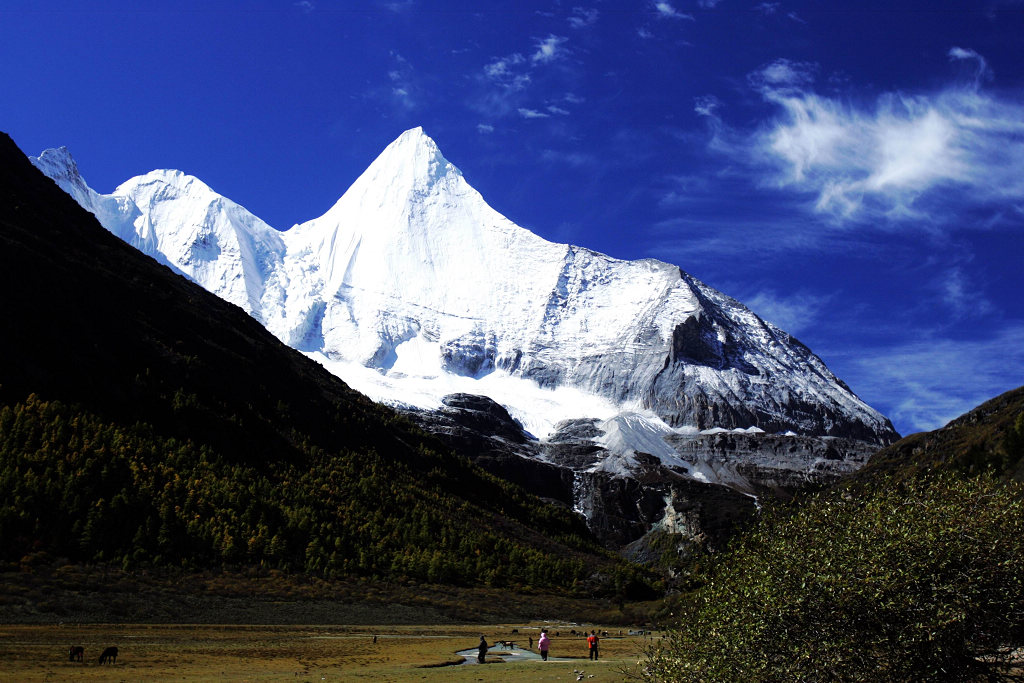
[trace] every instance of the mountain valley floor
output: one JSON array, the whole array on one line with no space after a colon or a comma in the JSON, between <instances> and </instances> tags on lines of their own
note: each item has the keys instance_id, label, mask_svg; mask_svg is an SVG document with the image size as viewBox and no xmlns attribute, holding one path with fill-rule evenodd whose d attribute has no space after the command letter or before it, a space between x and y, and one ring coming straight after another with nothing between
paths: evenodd
<instances>
[{"instance_id":1,"label":"mountain valley floor","mask_svg":"<svg viewBox=\"0 0 1024 683\"><path fill-rule=\"evenodd\" d=\"M236 681L460 681L499 680L503 681L576 680L581 670L586 681L614 682L628 680L626 671L636 665L649 636L631 636L626 628L608 627L609 635L601 640L600 662L588 661L586 639L568 634L573 624L536 622L523 624L371 626L269 626L162 624L65 624L0 626L0 679L29 682L61 680L94 681L118 679L159 682ZM511 638L519 649L527 647L527 638L533 638L533 653L541 627L553 634L550 661L517 661L516 650L501 649L495 642ZM463 663L457 651L475 647L482 633L492 645L485 666ZM99 652L114 643L120 649L115 664L99 665ZM83 662L69 661L68 649L76 644L85 648Z\"/></svg>"},{"instance_id":2,"label":"mountain valley floor","mask_svg":"<svg viewBox=\"0 0 1024 683\"><path fill-rule=\"evenodd\" d=\"M612 600L572 598L546 593L488 587L460 587L397 581L334 580L268 571L256 573L149 571L126 572L110 568L43 562L0 569L0 680L35 681L71 680L238 681L382 680L386 681L497 680L507 681L576 680L581 668L596 681L626 681L624 670L636 665L647 638L628 634L648 624L663 602L617 604ZM485 668L464 664L457 652L477 647L481 633L492 645ZM607 630L598 664L588 661L586 640L569 630ZM531 638L534 654L542 626L551 634L551 662L521 657ZM99 653L111 645L120 649L115 665L99 665ZM68 661L71 646L85 647L84 662ZM518 650L507 650L496 645L500 640L514 640Z\"/></svg>"}]
</instances>

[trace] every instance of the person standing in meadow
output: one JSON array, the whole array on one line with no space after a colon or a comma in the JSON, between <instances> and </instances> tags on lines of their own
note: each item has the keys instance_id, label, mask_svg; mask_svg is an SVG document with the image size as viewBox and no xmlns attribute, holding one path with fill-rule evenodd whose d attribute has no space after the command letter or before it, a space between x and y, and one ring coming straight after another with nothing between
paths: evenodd
<instances>
[{"instance_id":1,"label":"person standing in meadow","mask_svg":"<svg viewBox=\"0 0 1024 683\"><path fill-rule=\"evenodd\" d=\"M543 661L547 661L548 657L549 645L550 642L546 630L542 630L538 642L538 647Z\"/></svg>"},{"instance_id":2,"label":"person standing in meadow","mask_svg":"<svg viewBox=\"0 0 1024 683\"><path fill-rule=\"evenodd\" d=\"M489 646L485 639L484 635L480 635L480 642L478 646L478 663L482 664L485 663L486 654Z\"/></svg>"}]
</instances>

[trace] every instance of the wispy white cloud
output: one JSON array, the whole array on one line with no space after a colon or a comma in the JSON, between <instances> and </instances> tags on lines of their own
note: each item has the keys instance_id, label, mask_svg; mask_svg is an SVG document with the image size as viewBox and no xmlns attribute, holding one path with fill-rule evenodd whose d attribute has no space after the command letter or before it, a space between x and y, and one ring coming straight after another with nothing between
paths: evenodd
<instances>
[{"instance_id":1,"label":"wispy white cloud","mask_svg":"<svg viewBox=\"0 0 1024 683\"><path fill-rule=\"evenodd\" d=\"M756 88L768 95L781 88L800 88L808 86L814 82L816 73L818 68L816 64L789 60L783 58L774 61L749 75L748 81Z\"/></svg>"},{"instance_id":2,"label":"wispy white cloud","mask_svg":"<svg viewBox=\"0 0 1024 683\"><path fill-rule=\"evenodd\" d=\"M964 313L976 311L974 298L968 291L964 273L961 268L954 268L942 283L943 298L949 308L956 312L957 317L963 317Z\"/></svg>"},{"instance_id":3,"label":"wispy white cloud","mask_svg":"<svg viewBox=\"0 0 1024 683\"><path fill-rule=\"evenodd\" d=\"M397 87L392 89L392 93L402 104L405 108L411 109L415 107L415 104L411 98L408 91L405 88Z\"/></svg>"},{"instance_id":4,"label":"wispy white cloud","mask_svg":"<svg viewBox=\"0 0 1024 683\"><path fill-rule=\"evenodd\" d=\"M706 95L695 98L694 103L694 111L701 116L710 117L715 117L718 109L721 105L721 101L713 95Z\"/></svg>"},{"instance_id":5,"label":"wispy white cloud","mask_svg":"<svg viewBox=\"0 0 1024 683\"><path fill-rule=\"evenodd\" d=\"M386 0L381 3L384 7L393 12L398 13L404 12L412 9L416 4L415 0Z\"/></svg>"},{"instance_id":6,"label":"wispy white cloud","mask_svg":"<svg viewBox=\"0 0 1024 683\"><path fill-rule=\"evenodd\" d=\"M813 209L841 221L879 219L892 223L927 217L929 209L944 198L941 193L955 187L974 202L997 198L1024 198L1024 103L991 96L975 88L953 88L930 94L887 93L879 97L871 108L816 94L810 87L814 70L810 66L779 60L751 74L750 82L780 114L753 137L753 147L762 159L775 167L774 184L816 196ZM972 53L958 50L953 59L977 59Z\"/></svg>"},{"instance_id":7,"label":"wispy white cloud","mask_svg":"<svg viewBox=\"0 0 1024 683\"><path fill-rule=\"evenodd\" d=\"M526 119L549 118L550 114L533 109L520 107L518 108L518 112L521 117Z\"/></svg>"},{"instance_id":8,"label":"wispy white cloud","mask_svg":"<svg viewBox=\"0 0 1024 683\"><path fill-rule=\"evenodd\" d=\"M948 53L950 59L961 60L971 60L980 62L981 66L985 67L986 63L983 57L973 50L953 46Z\"/></svg>"},{"instance_id":9,"label":"wispy white cloud","mask_svg":"<svg viewBox=\"0 0 1024 683\"><path fill-rule=\"evenodd\" d=\"M991 20L998 18L998 13L1008 7L1011 11L1019 7L1024 6L1024 0L988 0L987 5L984 9L986 17Z\"/></svg>"},{"instance_id":10,"label":"wispy white cloud","mask_svg":"<svg viewBox=\"0 0 1024 683\"><path fill-rule=\"evenodd\" d=\"M538 62L543 63L550 62L558 58L563 51L563 45L568 38L550 35L542 39L538 39L536 50L531 58L534 63Z\"/></svg>"},{"instance_id":11,"label":"wispy white cloud","mask_svg":"<svg viewBox=\"0 0 1024 683\"><path fill-rule=\"evenodd\" d=\"M718 5L721 0L698 0L698 5L702 8L714 8Z\"/></svg>"},{"instance_id":12,"label":"wispy white cloud","mask_svg":"<svg viewBox=\"0 0 1024 683\"><path fill-rule=\"evenodd\" d=\"M528 59L518 52L502 57L496 58L485 65L474 77L481 87L469 104L480 113L489 117L512 115L521 102L532 81L531 72L532 68Z\"/></svg>"},{"instance_id":13,"label":"wispy white cloud","mask_svg":"<svg viewBox=\"0 0 1024 683\"><path fill-rule=\"evenodd\" d=\"M935 430L988 399L1024 383L1024 326L1016 323L983 338L962 340L946 338L931 338L872 351L859 351L859 356L845 372L847 381L864 398L888 415L901 432Z\"/></svg>"},{"instance_id":14,"label":"wispy white cloud","mask_svg":"<svg viewBox=\"0 0 1024 683\"><path fill-rule=\"evenodd\" d=\"M305 13L310 13L314 11L316 7L314 3L310 0L300 0L299 2L295 2L293 5Z\"/></svg>"},{"instance_id":15,"label":"wispy white cloud","mask_svg":"<svg viewBox=\"0 0 1024 683\"><path fill-rule=\"evenodd\" d=\"M478 132L482 134L488 134L494 132L494 126L489 124L479 123L477 127Z\"/></svg>"},{"instance_id":16,"label":"wispy white cloud","mask_svg":"<svg viewBox=\"0 0 1024 683\"><path fill-rule=\"evenodd\" d=\"M683 209L692 204L694 199L705 196L709 187L709 179L704 174L686 174L682 175L674 175L667 178L668 188L665 192L659 192L658 204L663 207L670 207Z\"/></svg>"},{"instance_id":17,"label":"wispy white cloud","mask_svg":"<svg viewBox=\"0 0 1024 683\"><path fill-rule=\"evenodd\" d=\"M775 14L780 9L780 2L761 2L754 7L754 10L766 16Z\"/></svg>"},{"instance_id":18,"label":"wispy white cloud","mask_svg":"<svg viewBox=\"0 0 1024 683\"><path fill-rule=\"evenodd\" d=\"M666 0L658 0L653 3L654 9L659 17L673 19L685 19L694 20L693 16L689 14L681 12L672 4Z\"/></svg>"},{"instance_id":19,"label":"wispy white cloud","mask_svg":"<svg viewBox=\"0 0 1024 683\"><path fill-rule=\"evenodd\" d=\"M659 195L658 206L671 209L677 215L650 225L645 236L652 246L648 256L683 265L701 263L708 272L716 272L724 278L736 265L738 254L756 253L762 259L792 259L795 253L820 251L824 242L817 225L805 225L790 214L786 217L766 216L730 217L724 220L710 211L698 212L692 210L707 208L706 191L683 188ZM829 242L834 249L842 243L837 235L829 234ZM850 250L855 251L857 245L851 245Z\"/></svg>"},{"instance_id":20,"label":"wispy white cloud","mask_svg":"<svg viewBox=\"0 0 1024 683\"><path fill-rule=\"evenodd\" d=\"M591 8L574 7L568 21L571 27L575 29L582 29L593 25L597 22L599 15L599 10Z\"/></svg>"},{"instance_id":21,"label":"wispy white cloud","mask_svg":"<svg viewBox=\"0 0 1024 683\"><path fill-rule=\"evenodd\" d=\"M949 50L948 55L951 61L974 65L969 77L975 88L979 88L983 81L993 79L993 74L989 68L986 60L978 53L971 49L954 46Z\"/></svg>"},{"instance_id":22,"label":"wispy white cloud","mask_svg":"<svg viewBox=\"0 0 1024 683\"><path fill-rule=\"evenodd\" d=\"M392 100L407 110L415 109L417 104L412 94L414 86L412 65L400 53L392 52L391 56L394 66L388 73L388 77L392 85L391 90Z\"/></svg>"},{"instance_id":23,"label":"wispy white cloud","mask_svg":"<svg viewBox=\"0 0 1024 683\"><path fill-rule=\"evenodd\" d=\"M576 151L569 152L547 149L542 152L542 159L546 161L562 164L574 167L582 167L597 165L597 160L594 156L584 153Z\"/></svg>"},{"instance_id":24,"label":"wispy white cloud","mask_svg":"<svg viewBox=\"0 0 1024 683\"><path fill-rule=\"evenodd\" d=\"M529 75L522 67L526 62L525 57L517 52L508 56L496 59L484 66L484 74L488 79L513 90L523 89L530 81Z\"/></svg>"},{"instance_id":25,"label":"wispy white cloud","mask_svg":"<svg viewBox=\"0 0 1024 683\"><path fill-rule=\"evenodd\" d=\"M958 323L965 320L982 318L991 315L994 311L994 306L983 294L981 288L973 283L971 277L962 265L955 265L939 273L932 284L931 288L935 293L938 301L936 305L945 311L947 319Z\"/></svg>"},{"instance_id":26,"label":"wispy white cloud","mask_svg":"<svg viewBox=\"0 0 1024 683\"><path fill-rule=\"evenodd\" d=\"M773 289L766 289L744 299L745 304L763 319L772 323L789 333L798 336L816 325L822 312L830 301L830 297L803 292L790 295L781 295Z\"/></svg>"},{"instance_id":27,"label":"wispy white cloud","mask_svg":"<svg viewBox=\"0 0 1024 683\"><path fill-rule=\"evenodd\" d=\"M571 112L564 106L578 103L581 99L569 94L555 102L548 98L548 104L540 106L536 103L531 103L528 91L532 89L535 76L550 85L550 75L560 71L551 67L571 54L567 46L568 38L551 34L546 37L534 39L534 52L528 56L518 52L493 59L484 66L482 72L475 75L474 79L483 86L470 102L470 106L488 117L500 117L518 114L524 118L546 118L553 114L561 116L567 115Z\"/></svg>"}]
</instances>

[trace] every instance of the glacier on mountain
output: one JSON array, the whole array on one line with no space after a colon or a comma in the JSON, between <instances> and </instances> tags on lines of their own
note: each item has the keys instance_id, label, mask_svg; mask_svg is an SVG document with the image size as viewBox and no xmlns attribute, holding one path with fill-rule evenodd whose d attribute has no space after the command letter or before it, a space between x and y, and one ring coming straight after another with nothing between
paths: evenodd
<instances>
[{"instance_id":1,"label":"glacier on mountain","mask_svg":"<svg viewBox=\"0 0 1024 683\"><path fill-rule=\"evenodd\" d=\"M314 357L356 389L379 401L419 408L438 408L445 394L484 394L501 404L533 435L543 440L562 420L587 417L603 421L603 445L612 453L648 452L700 479L710 474L682 461L662 437L684 438L714 429L845 437L884 445L897 436L887 420L852 393L807 347L737 302L669 264L652 259L624 261L580 247L549 242L520 227L490 207L419 127L405 132L382 153L323 216L280 232L191 176L173 170L156 171L131 179L106 196L89 189L66 150L48 150L33 161L114 234L251 314L285 343Z\"/></svg>"}]
</instances>

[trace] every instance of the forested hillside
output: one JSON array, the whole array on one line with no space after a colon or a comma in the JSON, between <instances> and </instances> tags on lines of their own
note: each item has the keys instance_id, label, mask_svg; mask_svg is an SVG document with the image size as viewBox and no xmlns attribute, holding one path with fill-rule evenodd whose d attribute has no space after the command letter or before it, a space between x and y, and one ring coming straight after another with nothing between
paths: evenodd
<instances>
[{"instance_id":1,"label":"forested hillside","mask_svg":"<svg viewBox=\"0 0 1024 683\"><path fill-rule=\"evenodd\" d=\"M6 135L0 141L0 314L5 324L0 349L0 558L14 562L32 554L129 568L143 566L192 568L262 566L334 576L402 577L457 584L513 585L614 593L646 590L640 573L601 550L577 515L545 504L451 454L392 411L368 401L312 361L281 344L249 316L119 241L27 161Z\"/></svg>"}]
</instances>

